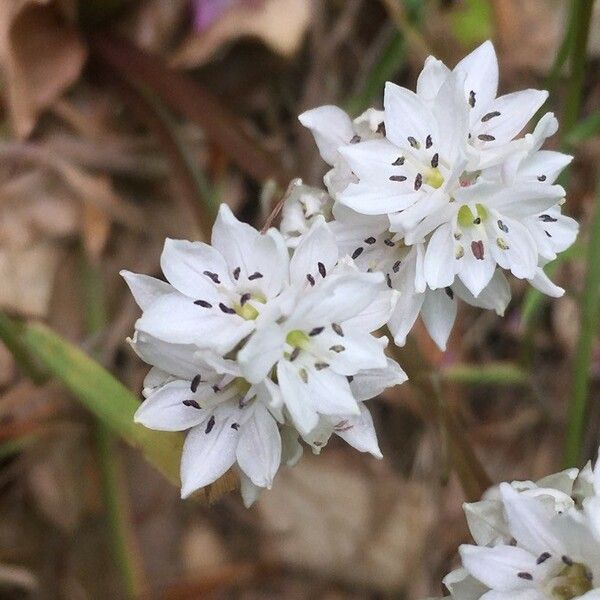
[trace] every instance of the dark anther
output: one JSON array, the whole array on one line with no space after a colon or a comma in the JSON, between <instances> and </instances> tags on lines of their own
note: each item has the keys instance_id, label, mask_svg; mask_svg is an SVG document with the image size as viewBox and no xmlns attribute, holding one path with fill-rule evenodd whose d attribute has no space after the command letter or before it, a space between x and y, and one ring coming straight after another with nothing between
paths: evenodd
<instances>
[{"instance_id":1,"label":"dark anther","mask_svg":"<svg viewBox=\"0 0 600 600\"><path fill-rule=\"evenodd\" d=\"M531 573L527 572L519 572L517 575L519 578L530 581L533 580L533 577Z\"/></svg>"},{"instance_id":2,"label":"dark anther","mask_svg":"<svg viewBox=\"0 0 600 600\"><path fill-rule=\"evenodd\" d=\"M376 238L371 236L367 238L364 241L366 244L371 245L375 243L376 242Z\"/></svg>"},{"instance_id":3,"label":"dark anther","mask_svg":"<svg viewBox=\"0 0 600 600\"><path fill-rule=\"evenodd\" d=\"M296 346L290 355L289 360L291 361L293 361L299 356L300 352L300 348Z\"/></svg>"},{"instance_id":4,"label":"dark anther","mask_svg":"<svg viewBox=\"0 0 600 600\"><path fill-rule=\"evenodd\" d=\"M481 219L480 217L476 217L473 222L476 226L477 225L481 224Z\"/></svg>"},{"instance_id":5,"label":"dark anther","mask_svg":"<svg viewBox=\"0 0 600 600\"><path fill-rule=\"evenodd\" d=\"M236 422L235 422L231 424L231 429L238 430L239 430L240 424Z\"/></svg>"},{"instance_id":6,"label":"dark anther","mask_svg":"<svg viewBox=\"0 0 600 600\"><path fill-rule=\"evenodd\" d=\"M194 304L205 308L212 308L212 304L206 301L202 300L198 300L194 301Z\"/></svg>"},{"instance_id":7,"label":"dark anther","mask_svg":"<svg viewBox=\"0 0 600 600\"><path fill-rule=\"evenodd\" d=\"M197 409L201 409L201 408L197 401L193 400L184 400L182 403L183 405Z\"/></svg>"},{"instance_id":8,"label":"dark anther","mask_svg":"<svg viewBox=\"0 0 600 600\"><path fill-rule=\"evenodd\" d=\"M340 325L336 323L332 323L331 326L334 332L338 335L342 337L344 336L344 333L341 326Z\"/></svg>"},{"instance_id":9,"label":"dark anther","mask_svg":"<svg viewBox=\"0 0 600 600\"><path fill-rule=\"evenodd\" d=\"M357 247L352 254L352 259L356 259L357 258L361 255L363 251L363 247Z\"/></svg>"},{"instance_id":10,"label":"dark anther","mask_svg":"<svg viewBox=\"0 0 600 600\"><path fill-rule=\"evenodd\" d=\"M386 273L386 282L389 288L392 289L393 289L390 273Z\"/></svg>"},{"instance_id":11,"label":"dark anther","mask_svg":"<svg viewBox=\"0 0 600 600\"><path fill-rule=\"evenodd\" d=\"M400 156L391 164L394 166L401 166L403 165L405 161L405 157L404 156Z\"/></svg>"},{"instance_id":12,"label":"dark anther","mask_svg":"<svg viewBox=\"0 0 600 600\"><path fill-rule=\"evenodd\" d=\"M572 559L565 555L564 554L561 558L564 564L565 564L568 566L572 566L573 564L573 563Z\"/></svg>"},{"instance_id":13,"label":"dark anther","mask_svg":"<svg viewBox=\"0 0 600 600\"><path fill-rule=\"evenodd\" d=\"M475 99L476 94L472 89L469 93L469 97L468 102L471 107L474 107L476 103L476 97Z\"/></svg>"},{"instance_id":14,"label":"dark anther","mask_svg":"<svg viewBox=\"0 0 600 600\"><path fill-rule=\"evenodd\" d=\"M263 277L263 274L259 272L254 272L254 273L248 276L248 280L252 281Z\"/></svg>"},{"instance_id":15,"label":"dark anther","mask_svg":"<svg viewBox=\"0 0 600 600\"><path fill-rule=\"evenodd\" d=\"M240 271L241 273L241 269L239 266L235 268L233 272L233 276L236 281L239 279Z\"/></svg>"},{"instance_id":16,"label":"dark anther","mask_svg":"<svg viewBox=\"0 0 600 600\"><path fill-rule=\"evenodd\" d=\"M432 139L431 135L427 135L426 139L425 144L426 149L429 149L432 145Z\"/></svg>"},{"instance_id":17,"label":"dark anther","mask_svg":"<svg viewBox=\"0 0 600 600\"><path fill-rule=\"evenodd\" d=\"M384 242L385 245L389 247L394 247L395 243L390 239L385 239Z\"/></svg>"},{"instance_id":18,"label":"dark anther","mask_svg":"<svg viewBox=\"0 0 600 600\"><path fill-rule=\"evenodd\" d=\"M482 241L472 241L471 244L471 248L472 252L476 259L481 260L485 259L484 258L484 245Z\"/></svg>"},{"instance_id":19,"label":"dark anther","mask_svg":"<svg viewBox=\"0 0 600 600\"><path fill-rule=\"evenodd\" d=\"M399 182L401 182L406 181L407 177L402 175L393 175L389 177L390 181Z\"/></svg>"},{"instance_id":20,"label":"dark anther","mask_svg":"<svg viewBox=\"0 0 600 600\"><path fill-rule=\"evenodd\" d=\"M501 115L502 114L498 111L493 111L484 115L481 119L482 122L486 122L493 118Z\"/></svg>"},{"instance_id":21,"label":"dark anther","mask_svg":"<svg viewBox=\"0 0 600 600\"><path fill-rule=\"evenodd\" d=\"M544 552L537 558L536 562L538 565L543 563L551 557L551 554L547 552Z\"/></svg>"},{"instance_id":22,"label":"dark anther","mask_svg":"<svg viewBox=\"0 0 600 600\"><path fill-rule=\"evenodd\" d=\"M318 269L321 276L321 277L325 278L326 276L326 270L325 266L322 262L318 262Z\"/></svg>"},{"instance_id":23,"label":"dark anther","mask_svg":"<svg viewBox=\"0 0 600 600\"><path fill-rule=\"evenodd\" d=\"M243 306L244 306L247 301L250 300L251 296L251 294L249 293L245 293L241 296L240 301L240 305Z\"/></svg>"},{"instance_id":24,"label":"dark anther","mask_svg":"<svg viewBox=\"0 0 600 600\"><path fill-rule=\"evenodd\" d=\"M449 287L446 287L445 290L446 295L452 300L454 299L454 294L453 290Z\"/></svg>"},{"instance_id":25,"label":"dark anther","mask_svg":"<svg viewBox=\"0 0 600 600\"><path fill-rule=\"evenodd\" d=\"M329 350L338 353L343 352L345 349L346 348L342 345L334 345L330 347Z\"/></svg>"},{"instance_id":26,"label":"dark anther","mask_svg":"<svg viewBox=\"0 0 600 600\"><path fill-rule=\"evenodd\" d=\"M324 362L318 362L314 364L315 368L315 369L319 371L325 369L329 367L329 364Z\"/></svg>"},{"instance_id":27,"label":"dark anther","mask_svg":"<svg viewBox=\"0 0 600 600\"><path fill-rule=\"evenodd\" d=\"M215 385L212 386L213 392L215 393L219 393L220 391L220 390L219 386L215 384Z\"/></svg>"},{"instance_id":28,"label":"dark anther","mask_svg":"<svg viewBox=\"0 0 600 600\"><path fill-rule=\"evenodd\" d=\"M235 314L235 310L234 309L229 307L222 303L219 303L219 307L221 310L223 312L227 314Z\"/></svg>"},{"instance_id":29,"label":"dark anther","mask_svg":"<svg viewBox=\"0 0 600 600\"><path fill-rule=\"evenodd\" d=\"M419 142L412 136L408 136L408 141L411 146L412 147L418 149L420 146Z\"/></svg>"},{"instance_id":30,"label":"dark anther","mask_svg":"<svg viewBox=\"0 0 600 600\"><path fill-rule=\"evenodd\" d=\"M508 227L500 220L498 220L497 223L499 229L505 233L508 233L509 231Z\"/></svg>"},{"instance_id":31,"label":"dark anther","mask_svg":"<svg viewBox=\"0 0 600 600\"><path fill-rule=\"evenodd\" d=\"M354 379L354 377L352 376L347 376L346 378L349 383L351 383Z\"/></svg>"},{"instance_id":32,"label":"dark anther","mask_svg":"<svg viewBox=\"0 0 600 600\"><path fill-rule=\"evenodd\" d=\"M202 375L199 374L195 375L191 382L190 386L191 392L196 393L198 386L201 381L201 376Z\"/></svg>"},{"instance_id":33,"label":"dark anther","mask_svg":"<svg viewBox=\"0 0 600 600\"><path fill-rule=\"evenodd\" d=\"M324 329L324 327L316 327L309 332L309 336L315 336L321 333Z\"/></svg>"},{"instance_id":34,"label":"dark anther","mask_svg":"<svg viewBox=\"0 0 600 600\"><path fill-rule=\"evenodd\" d=\"M439 163L439 154L437 153L435 153L432 158L431 161L431 165L433 168L437 168Z\"/></svg>"},{"instance_id":35,"label":"dark anther","mask_svg":"<svg viewBox=\"0 0 600 600\"><path fill-rule=\"evenodd\" d=\"M313 286L315 285L315 280L313 276L310 273L306 275L306 277L312 287Z\"/></svg>"},{"instance_id":36,"label":"dark anther","mask_svg":"<svg viewBox=\"0 0 600 600\"><path fill-rule=\"evenodd\" d=\"M544 176L543 174L537 177L538 181L542 182L546 181L547 178L545 174Z\"/></svg>"},{"instance_id":37,"label":"dark anther","mask_svg":"<svg viewBox=\"0 0 600 600\"><path fill-rule=\"evenodd\" d=\"M378 126L376 132L384 136L386 135L386 131L385 124L384 122L380 122Z\"/></svg>"},{"instance_id":38,"label":"dark anther","mask_svg":"<svg viewBox=\"0 0 600 600\"><path fill-rule=\"evenodd\" d=\"M394 273L398 273L399 270L401 265L401 261L399 260L395 262L392 268L392 269Z\"/></svg>"},{"instance_id":39,"label":"dark anther","mask_svg":"<svg viewBox=\"0 0 600 600\"><path fill-rule=\"evenodd\" d=\"M219 284L220 282L218 274L208 271L204 271L204 275L205 275L211 279L214 283Z\"/></svg>"},{"instance_id":40,"label":"dark anther","mask_svg":"<svg viewBox=\"0 0 600 600\"><path fill-rule=\"evenodd\" d=\"M215 419L214 415L211 415L206 426L205 433L208 434L211 432L215 424Z\"/></svg>"},{"instance_id":41,"label":"dark anther","mask_svg":"<svg viewBox=\"0 0 600 600\"><path fill-rule=\"evenodd\" d=\"M546 235L548 238L552 238L552 235L546 230L544 230Z\"/></svg>"},{"instance_id":42,"label":"dark anther","mask_svg":"<svg viewBox=\"0 0 600 600\"><path fill-rule=\"evenodd\" d=\"M422 174L420 173L418 173L415 178L414 184L414 188L416 192L417 191L421 188L422 184Z\"/></svg>"},{"instance_id":43,"label":"dark anther","mask_svg":"<svg viewBox=\"0 0 600 600\"><path fill-rule=\"evenodd\" d=\"M544 222L555 222L558 220L555 218L551 217L551 216L546 214L542 214L539 218Z\"/></svg>"},{"instance_id":44,"label":"dark anther","mask_svg":"<svg viewBox=\"0 0 600 600\"><path fill-rule=\"evenodd\" d=\"M495 137L491 135L487 134L480 134L477 136L479 140L484 141L494 141L495 139Z\"/></svg>"},{"instance_id":45,"label":"dark anther","mask_svg":"<svg viewBox=\"0 0 600 600\"><path fill-rule=\"evenodd\" d=\"M350 143L351 144L355 144L361 141L361 137L359 135L355 135L351 138Z\"/></svg>"}]
</instances>

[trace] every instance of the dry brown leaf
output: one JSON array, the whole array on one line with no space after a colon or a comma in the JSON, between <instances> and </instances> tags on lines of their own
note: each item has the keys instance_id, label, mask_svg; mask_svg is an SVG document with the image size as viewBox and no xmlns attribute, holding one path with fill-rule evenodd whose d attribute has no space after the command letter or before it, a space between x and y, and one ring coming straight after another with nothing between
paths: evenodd
<instances>
[{"instance_id":1,"label":"dry brown leaf","mask_svg":"<svg viewBox=\"0 0 600 600\"><path fill-rule=\"evenodd\" d=\"M211 27L200 34L193 34L184 41L172 58L172 64L177 67L190 68L206 63L222 45L242 37L257 37L276 52L287 57L293 55L298 49L311 20L311 3L306 0L267 0L259 9L245 5L238 5L231 8L217 21Z\"/></svg>"},{"instance_id":2,"label":"dry brown leaf","mask_svg":"<svg viewBox=\"0 0 600 600\"><path fill-rule=\"evenodd\" d=\"M27 137L33 129L40 113L49 106L78 78L86 57L86 49L75 27L66 22L58 4L48 0L15 0L0 3L0 63L5 81L11 118L15 132L21 138Z\"/></svg>"}]
</instances>

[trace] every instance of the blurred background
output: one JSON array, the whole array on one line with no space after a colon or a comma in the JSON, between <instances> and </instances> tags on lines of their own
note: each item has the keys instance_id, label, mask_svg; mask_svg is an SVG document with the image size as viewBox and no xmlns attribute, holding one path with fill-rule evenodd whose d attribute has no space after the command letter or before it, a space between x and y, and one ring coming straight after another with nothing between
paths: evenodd
<instances>
[{"instance_id":1,"label":"blurred background","mask_svg":"<svg viewBox=\"0 0 600 600\"><path fill-rule=\"evenodd\" d=\"M4 0L0 1L0 373L0 598L143 598L170 599L223 598L416 599L442 594L441 578L454 564L456 547L469 538L461 503L477 497L488 481L538 478L562 467L565 429L571 430L571 457L582 461L594 455L600 436L600 347L595 340L600 310L600 222L595 218L600 147L600 3L585 0L127 0ZM533 86L552 90L545 109L557 112L562 127L551 143L576 157L563 183L568 190L566 212L580 221L583 230L575 246L552 265L555 281L568 291L563 298L549 302L512 277L513 299L504 318L463 305L446 354L439 352L418 324L403 357L417 376L435 374L434 387L405 384L371 404L385 458L379 462L333 440L319 458L307 453L295 469L281 469L274 487L250 510L244 509L237 492L220 494L236 484L228 479L203 497L180 502L178 489L124 439L160 455L159 438L138 439L128 426L147 368L124 343L139 312L118 273L123 268L158 276L160 253L165 236L205 240L219 202L227 202L240 218L260 227L293 175L319 186L326 167L296 117L306 109L331 102L357 115L370 106L380 107L386 79L412 88L426 55L432 53L451 65L488 37L494 41L499 56L502 92ZM117 407L111 415L101 412L104 398Z\"/></svg>"}]
</instances>

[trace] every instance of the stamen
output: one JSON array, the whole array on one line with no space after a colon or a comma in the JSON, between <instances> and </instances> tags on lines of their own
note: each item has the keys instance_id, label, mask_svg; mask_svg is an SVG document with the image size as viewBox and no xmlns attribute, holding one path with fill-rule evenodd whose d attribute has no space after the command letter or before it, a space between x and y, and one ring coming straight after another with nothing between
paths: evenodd
<instances>
[{"instance_id":1,"label":"stamen","mask_svg":"<svg viewBox=\"0 0 600 600\"><path fill-rule=\"evenodd\" d=\"M573 563L572 559L565 555L564 554L561 558L562 562L568 566L572 566L573 564Z\"/></svg>"},{"instance_id":2,"label":"stamen","mask_svg":"<svg viewBox=\"0 0 600 600\"><path fill-rule=\"evenodd\" d=\"M308 373L306 369L304 368L303 368L299 370L299 374L302 381L306 384L308 383Z\"/></svg>"},{"instance_id":3,"label":"stamen","mask_svg":"<svg viewBox=\"0 0 600 600\"><path fill-rule=\"evenodd\" d=\"M431 135L427 135L426 139L425 144L426 149L429 149L432 145L432 139Z\"/></svg>"},{"instance_id":4,"label":"stamen","mask_svg":"<svg viewBox=\"0 0 600 600\"><path fill-rule=\"evenodd\" d=\"M392 269L394 273L398 273L399 270L401 265L401 261L399 260L395 262L392 268Z\"/></svg>"},{"instance_id":5,"label":"stamen","mask_svg":"<svg viewBox=\"0 0 600 600\"><path fill-rule=\"evenodd\" d=\"M499 229L505 233L509 233L509 230L507 226L500 220L498 220L497 223Z\"/></svg>"},{"instance_id":6,"label":"stamen","mask_svg":"<svg viewBox=\"0 0 600 600\"><path fill-rule=\"evenodd\" d=\"M405 157L404 156L400 156L391 164L394 166L400 166L404 165L405 159Z\"/></svg>"},{"instance_id":7,"label":"stamen","mask_svg":"<svg viewBox=\"0 0 600 600\"><path fill-rule=\"evenodd\" d=\"M239 279L240 271L241 273L241 269L239 266L235 268L233 272L233 276L236 281Z\"/></svg>"},{"instance_id":8,"label":"stamen","mask_svg":"<svg viewBox=\"0 0 600 600\"><path fill-rule=\"evenodd\" d=\"M531 573L525 572L519 572L517 575L519 578L530 581L533 580L533 577Z\"/></svg>"},{"instance_id":9,"label":"stamen","mask_svg":"<svg viewBox=\"0 0 600 600\"><path fill-rule=\"evenodd\" d=\"M537 177L538 181L542 182L546 181L547 178L545 174L544 176L543 174Z\"/></svg>"},{"instance_id":10,"label":"stamen","mask_svg":"<svg viewBox=\"0 0 600 600\"><path fill-rule=\"evenodd\" d=\"M502 114L498 111L493 111L484 115L481 119L482 122L486 122Z\"/></svg>"},{"instance_id":11,"label":"stamen","mask_svg":"<svg viewBox=\"0 0 600 600\"><path fill-rule=\"evenodd\" d=\"M480 217L476 217L473 222L473 224L477 225L481 224L481 219Z\"/></svg>"},{"instance_id":12,"label":"stamen","mask_svg":"<svg viewBox=\"0 0 600 600\"><path fill-rule=\"evenodd\" d=\"M439 154L436 152L433 156L431 160L431 165L433 168L437 168L439 163Z\"/></svg>"},{"instance_id":13,"label":"stamen","mask_svg":"<svg viewBox=\"0 0 600 600\"><path fill-rule=\"evenodd\" d=\"M231 424L231 429L238 430L239 430L240 424L236 422L235 422Z\"/></svg>"},{"instance_id":14,"label":"stamen","mask_svg":"<svg viewBox=\"0 0 600 600\"><path fill-rule=\"evenodd\" d=\"M544 230L547 237L552 238L552 235L546 230Z\"/></svg>"},{"instance_id":15,"label":"stamen","mask_svg":"<svg viewBox=\"0 0 600 600\"><path fill-rule=\"evenodd\" d=\"M335 323L332 323L331 326L334 332L338 335L342 337L344 337L344 333L342 328L339 324Z\"/></svg>"},{"instance_id":16,"label":"stamen","mask_svg":"<svg viewBox=\"0 0 600 600\"><path fill-rule=\"evenodd\" d=\"M251 298L251 294L249 293L245 293L241 296L240 301L240 305L242 306Z\"/></svg>"},{"instance_id":17,"label":"stamen","mask_svg":"<svg viewBox=\"0 0 600 600\"><path fill-rule=\"evenodd\" d=\"M465 254L463 246L459 244L459 245L456 246L455 253L455 257L457 260L461 259L464 255Z\"/></svg>"},{"instance_id":18,"label":"stamen","mask_svg":"<svg viewBox=\"0 0 600 600\"><path fill-rule=\"evenodd\" d=\"M367 238L364 241L366 244L371 245L375 243L376 242L376 238L371 236Z\"/></svg>"},{"instance_id":19,"label":"stamen","mask_svg":"<svg viewBox=\"0 0 600 600\"><path fill-rule=\"evenodd\" d=\"M201 408L197 401L193 400L185 400L181 403L187 407L192 407L196 409L201 409Z\"/></svg>"},{"instance_id":20,"label":"stamen","mask_svg":"<svg viewBox=\"0 0 600 600\"><path fill-rule=\"evenodd\" d=\"M342 345L334 345L330 347L329 350L334 352L339 353L343 352L345 349L346 348Z\"/></svg>"},{"instance_id":21,"label":"stamen","mask_svg":"<svg viewBox=\"0 0 600 600\"><path fill-rule=\"evenodd\" d=\"M215 424L215 419L214 415L210 415L212 416L210 417L205 430L205 434L209 434L212 430Z\"/></svg>"},{"instance_id":22,"label":"stamen","mask_svg":"<svg viewBox=\"0 0 600 600\"><path fill-rule=\"evenodd\" d=\"M190 386L191 392L196 393L198 386L201 381L201 376L202 375L199 374L195 375L191 382Z\"/></svg>"},{"instance_id":23,"label":"stamen","mask_svg":"<svg viewBox=\"0 0 600 600\"><path fill-rule=\"evenodd\" d=\"M539 218L544 222L555 222L558 220L555 218L551 217L551 216L546 214L542 214Z\"/></svg>"},{"instance_id":24,"label":"stamen","mask_svg":"<svg viewBox=\"0 0 600 600\"><path fill-rule=\"evenodd\" d=\"M536 563L538 565L543 563L550 558L551 558L551 554L547 552L544 552L537 558Z\"/></svg>"},{"instance_id":25,"label":"stamen","mask_svg":"<svg viewBox=\"0 0 600 600\"><path fill-rule=\"evenodd\" d=\"M417 191L421 188L423 179L421 173L418 173L415 178L414 184L414 188L416 192Z\"/></svg>"},{"instance_id":26,"label":"stamen","mask_svg":"<svg viewBox=\"0 0 600 600\"><path fill-rule=\"evenodd\" d=\"M220 389L218 385L213 385L212 388L214 393L219 393L220 391Z\"/></svg>"},{"instance_id":27,"label":"stamen","mask_svg":"<svg viewBox=\"0 0 600 600\"><path fill-rule=\"evenodd\" d=\"M263 277L263 274L259 272L256 272L251 275L248 276L248 280L252 281Z\"/></svg>"},{"instance_id":28,"label":"stamen","mask_svg":"<svg viewBox=\"0 0 600 600\"><path fill-rule=\"evenodd\" d=\"M407 136L409 137L407 139L412 148L419 149L420 147L420 143L412 136Z\"/></svg>"},{"instance_id":29,"label":"stamen","mask_svg":"<svg viewBox=\"0 0 600 600\"><path fill-rule=\"evenodd\" d=\"M503 250L507 250L510 248L509 247L507 243L504 239L499 237L496 241L498 247Z\"/></svg>"},{"instance_id":30,"label":"stamen","mask_svg":"<svg viewBox=\"0 0 600 600\"><path fill-rule=\"evenodd\" d=\"M446 295L452 300L454 299L454 294L453 290L449 287L446 287L445 290Z\"/></svg>"},{"instance_id":31,"label":"stamen","mask_svg":"<svg viewBox=\"0 0 600 600\"><path fill-rule=\"evenodd\" d=\"M388 273L386 273L386 282L387 284L390 289L393 289L393 287L390 274Z\"/></svg>"},{"instance_id":32,"label":"stamen","mask_svg":"<svg viewBox=\"0 0 600 600\"><path fill-rule=\"evenodd\" d=\"M219 307L223 313L224 312L226 314L235 314L236 311L234 309L227 306L221 302L220 304L219 302Z\"/></svg>"},{"instance_id":33,"label":"stamen","mask_svg":"<svg viewBox=\"0 0 600 600\"><path fill-rule=\"evenodd\" d=\"M491 135L487 134L480 134L477 136L479 140L484 141L494 141L495 139L495 137Z\"/></svg>"},{"instance_id":34,"label":"stamen","mask_svg":"<svg viewBox=\"0 0 600 600\"><path fill-rule=\"evenodd\" d=\"M197 300L193 302L195 303L193 304L206 308L212 308L212 304L204 300Z\"/></svg>"},{"instance_id":35,"label":"stamen","mask_svg":"<svg viewBox=\"0 0 600 600\"><path fill-rule=\"evenodd\" d=\"M289 357L290 362L293 362L299 355L301 350L299 347L295 347Z\"/></svg>"},{"instance_id":36,"label":"stamen","mask_svg":"<svg viewBox=\"0 0 600 600\"><path fill-rule=\"evenodd\" d=\"M393 175L389 177L390 181L399 182L401 182L406 181L407 177L406 176L398 175Z\"/></svg>"},{"instance_id":37,"label":"stamen","mask_svg":"<svg viewBox=\"0 0 600 600\"><path fill-rule=\"evenodd\" d=\"M306 277L312 287L313 286L315 285L315 280L313 276L310 273L306 275Z\"/></svg>"},{"instance_id":38,"label":"stamen","mask_svg":"<svg viewBox=\"0 0 600 600\"><path fill-rule=\"evenodd\" d=\"M324 279L326 276L326 270L325 266L322 262L318 262L318 269L320 274Z\"/></svg>"},{"instance_id":39,"label":"stamen","mask_svg":"<svg viewBox=\"0 0 600 600\"><path fill-rule=\"evenodd\" d=\"M351 139L349 143L351 144L355 144L360 142L361 141L361 137L359 135L355 134Z\"/></svg>"},{"instance_id":40,"label":"stamen","mask_svg":"<svg viewBox=\"0 0 600 600\"><path fill-rule=\"evenodd\" d=\"M319 371L325 369L329 367L329 364L324 362L318 362L314 364L316 370Z\"/></svg>"},{"instance_id":41,"label":"stamen","mask_svg":"<svg viewBox=\"0 0 600 600\"><path fill-rule=\"evenodd\" d=\"M394 247L395 243L390 239L385 239L383 243L389 247Z\"/></svg>"},{"instance_id":42,"label":"stamen","mask_svg":"<svg viewBox=\"0 0 600 600\"><path fill-rule=\"evenodd\" d=\"M219 284L220 282L220 280L218 274L208 271L204 271L203 274L210 278L214 283Z\"/></svg>"},{"instance_id":43,"label":"stamen","mask_svg":"<svg viewBox=\"0 0 600 600\"><path fill-rule=\"evenodd\" d=\"M352 376L347 376L346 378L349 383L351 383L354 379L354 377Z\"/></svg>"},{"instance_id":44,"label":"stamen","mask_svg":"<svg viewBox=\"0 0 600 600\"><path fill-rule=\"evenodd\" d=\"M472 241L471 244L471 249L473 254L477 260L483 260L484 258L484 246L483 242L481 240L477 241Z\"/></svg>"},{"instance_id":45,"label":"stamen","mask_svg":"<svg viewBox=\"0 0 600 600\"><path fill-rule=\"evenodd\" d=\"M377 133L382 134L384 137L386 134L386 129L385 124L384 122L380 122L378 126L376 132Z\"/></svg>"},{"instance_id":46,"label":"stamen","mask_svg":"<svg viewBox=\"0 0 600 600\"><path fill-rule=\"evenodd\" d=\"M471 107L474 108L476 103L476 94L472 89L469 93L469 97L468 102Z\"/></svg>"},{"instance_id":47,"label":"stamen","mask_svg":"<svg viewBox=\"0 0 600 600\"><path fill-rule=\"evenodd\" d=\"M315 336L321 333L324 329L324 327L316 327L309 332L309 336Z\"/></svg>"},{"instance_id":48,"label":"stamen","mask_svg":"<svg viewBox=\"0 0 600 600\"><path fill-rule=\"evenodd\" d=\"M351 256L352 259L355 259L359 257L362 253L364 249L362 248L364 247L357 247Z\"/></svg>"}]
</instances>

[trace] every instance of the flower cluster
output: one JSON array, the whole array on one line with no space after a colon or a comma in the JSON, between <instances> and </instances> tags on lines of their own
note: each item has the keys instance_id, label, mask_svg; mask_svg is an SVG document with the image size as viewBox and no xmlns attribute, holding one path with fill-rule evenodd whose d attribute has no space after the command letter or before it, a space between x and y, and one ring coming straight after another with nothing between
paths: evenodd
<instances>
[{"instance_id":1,"label":"flower cluster","mask_svg":"<svg viewBox=\"0 0 600 600\"><path fill-rule=\"evenodd\" d=\"M429 56L418 79L416 93L391 83L386 84L383 111L369 110L353 122L342 110L332 105L310 110L299 117L301 122L312 131L323 159L332 167L324 179L332 201L324 203L317 193L307 205L313 215L320 200L333 217L335 232L341 247L356 259L363 270L384 272L389 285L403 294L388 324L397 344L402 345L420 312L434 341L444 350L456 316L456 297L502 315L511 297L504 270L552 296L560 296L564 291L550 281L541 268L574 242L578 223L560 213L565 190L554 183L562 169L569 164L571 156L540 149L547 137L555 133L559 124L551 113L544 115L531 134L516 138L545 101L548 92L530 89L497 97L498 65L493 46L487 41L450 70L441 61Z\"/></svg>"},{"instance_id":2,"label":"flower cluster","mask_svg":"<svg viewBox=\"0 0 600 600\"><path fill-rule=\"evenodd\" d=\"M447 575L444 582L453 600L568 600L576 599L595 600L600 599L600 460L593 470L590 463L583 470L570 469L543 479L535 483L530 481L505 483L488 491L482 501L464 505L467 521L476 545L464 545L459 548L463 566Z\"/></svg>"},{"instance_id":3,"label":"flower cluster","mask_svg":"<svg viewBox=\"0 0 600 600\"><path fill-rule=\"evenodd\" d=\"M144 275L122 272L142 312L131 344L141 358L153 366L144 383L145 400L135 415L136 421L150 428L169 431L189 430L184 444L181 471L183 497L211 483L236 464L239 470L244 501L251 505L262 488L269 488L281 463L294 464L302 453L299 436L318 453L334 433L357 449L381 457L371 416L363 402L407 378L402 369L384 354L388 339L371 335L389 319L398 294L386 287L383 274L360 272L351 260L340 255L334 236L322 218L315 220L290 256L282 235L274 228L263 234L236 219L226 205L222 205L212 233L212 245L167 239L160 263L168 283Z\"/></svg>"},{"instance_id":4,"label":"flower cluster","mask_svg":"<svg viewBox=\"0 0 600 600\"><path fill-rule=\"evenodd\" d=\"M142 312L130 345L152 368L143 384L145 400L137 412L136 421L156 430L187 431L181 467L183 497L213 482L232 467L239 471L244 502L251 504L262 489L270 487L281 464L293 465L301 456L303 441L318 453L334 433L360 451L381 457L370 413L363 402L406 379L403 370L384 353L388 338L374 334L386 324L398 345L403 344L419 313L435 342L444 350L456 315L457 299L503 314L511 296L505 270L553 296L563 293L546 276L541 267L574 241L578 225L560 212L565 190L554 182L571 157L539 148L558 129L552 114L544 115L531 134L516 138L548 95L533 89L497 97L498 66L492 45L488 41L451 70L433 56L427 60L414 93L390 83L386 85L383 111L370 109L353 121L340 109L329 105L302 113L299 120L312 131L323 159L332 167L325 177L327 192L292 181L284 205L280 228L261 233L236 219L226 205L222 205L209 244L167 239L160 261L165 280L122 272Z\"/></svg>"}]
</instances>

